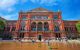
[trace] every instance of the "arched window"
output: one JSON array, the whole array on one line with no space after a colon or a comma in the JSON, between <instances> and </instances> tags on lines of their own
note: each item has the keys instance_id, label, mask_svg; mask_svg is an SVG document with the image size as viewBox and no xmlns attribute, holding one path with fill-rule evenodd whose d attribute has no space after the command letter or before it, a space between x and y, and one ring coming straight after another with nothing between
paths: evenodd
<instances>
[{"instance_id":1,"label":"arched window","mask_svg":"<svg viewBox=\"0 0 80 50\"><path fill-rule=\"evenodd\" d=\"M38 20L41 20L42 18L42 16L36 16Z\"/></svg>"},{"instance_id":2,"label":"arched window","mask_svg":"<svg viewBox=\"0 0 80 50\"><path fill-rule=\"evenodd\" d=\"M8 27L10 26L6 27L7 31L10 31L10 27Z\"/></svg>"},{"instance_id":3,"label":"arched window","mask_svg":"<svg viewBox=\"0 0 80 50\"><path fill-rule=\"evenodd\" d=\"M36 16L32 16L31 18L32 20L36 19Z\"/></svg>"},{"instance_id":4,"label":"arched window","mask_svg":"<svg viewBox=\"0 0 80 50\"><path fill-rule=\"evenodd\" d=\"M27 20L27 16L25 15L23 15L22 18L22 20Z\"/></svg>"},{"instance_id":5,"label":"arched window","mask_svg":"<svg viewBox=\"0 0 80 50\"><path fill-rule=\"evenodd\" d=\"M43 19L46 20L48 19L48 16L43 16Z\"/></svg>"},{"instance_id":6,"label":"arched window","mask_svg":"<svg viewBox=\"0 0 80 50\"><path fill-rule=\"evenodd\" d=\"M54 30L55 32L60 31L59 26L54 26Z\"/></svg>"},{"instance_id":7,"label":"arched window","mask_svg":"<svg viewBox=\"0 0 80 50\"><path fill-rule=\"evenodd\" d=\"M42 27L42 22L39 22L37 26L37 31L42 31L43 30Z\"/></svg>"},{"instance_id":8,"label":"arched window","mask_svg":"<svg viewBox=\"0 0 80 50\"><path fill-rule=\"evenodd\" d=\"M48 31L49 30L49 26L48 22L45 22L44 25L44 31Z\"/></svg>"},{"instance_id":9,"label":"arched window","mask_svg":"<svg viewBox=\"0 0 80 50\"><path fill-rule=\"evenodd\" d=\"M15 28L17 27L12 27L12 31L15 31Z\"/></svg>"},{"instance_id":10,"label":"arched window","mask_svg":"<svg viewBox=\"0 0 80 50\"><path fill-rule=\"evenodd\" d=\"M33 22L31 25L31 29L32 31L36 31L36 22Z\"/></svg>"},{"instance_id":11,"label":"arched window","mask_svg":"<svg viewBox=\"0 0 80 50\"><path fill-rule=\"evenodd\" d=\"M59 19L58 18L58 15L54 15L53 18L55 20Z\"/></svg>"},{"instance_id":12,"label":"arched window","mask_svg":"<svg viewBox=\"0 0 80 50\"><path fill-rule=\"evenodd\" d=\"M25 31L25 27L26 25L25 21L21 21L21 29L19 30L24 31Z\"/></svg>"}]
</instances>

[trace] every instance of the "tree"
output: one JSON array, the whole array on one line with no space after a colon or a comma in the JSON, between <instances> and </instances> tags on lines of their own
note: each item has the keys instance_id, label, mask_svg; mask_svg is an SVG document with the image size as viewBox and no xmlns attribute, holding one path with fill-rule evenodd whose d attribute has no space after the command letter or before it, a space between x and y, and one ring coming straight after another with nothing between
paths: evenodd
<instances>
[{"instance_id":1,"label":"tree","mask_svg":"<svg viewBox=\"0 0 80 50\"><path fill-rule=\"evenodd\" d=\"M0 38L2 38L2 34L4 30L5 25L5 21L1 20L0 21Z\"/></svg>"},{"instance_id":2,"label":"tree","mask_svg":"<svg viewBox=\"0 0 80 50\"><path fill-rule=\"evenodd\" d=\"M80 20L77 24L76 22L76 26L78 33L79 31L79 38L80 36Z\"/></svg>"}]
</instances>

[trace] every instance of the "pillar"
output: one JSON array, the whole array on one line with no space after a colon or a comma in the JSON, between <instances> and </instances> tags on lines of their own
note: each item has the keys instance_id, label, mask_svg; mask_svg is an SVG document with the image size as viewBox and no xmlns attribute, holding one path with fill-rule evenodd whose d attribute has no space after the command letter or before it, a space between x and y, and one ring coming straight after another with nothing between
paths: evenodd
<instances>
[{"instance_id":1,"label":"pillar","mask_svg":"<svg viewBox=\"0 0 80 50\"><path fill-rule=\"evenodd\" d=\"M51 13L49 16L50 19L49 28L50 31L53 31L53 20L52 19L53 17Z\"/></svg>"},{"instance_id":2,"label":"pillar","mask_svg":"<svg viewBox=\"0 0 80 50\"><path fill-rule=\"evenodd\" d=\"M42 29L44 32L44 22L42 22Z\"/></svg>"},{"instance_id":3,"label":"pillar","mask_svg":"<svg viewBox=\"0 0 80 50\"><path fill-rule=\"evenodd\" d=\"M10 33L12 30L12 24L10 27Z\"/></svg>"},{"instance_id":4,"label":"pillar","mask_svg":"<svg viewBox=\"0 0 80 50\"><path fill-rule=\"evenodd\" d=\"M16 39L18 35L19 32L18 32L20 28L20 24L22 15L23 14L19 13L19 17L17 22L16 23L16 28L14 34L14 39Z\"/></svg>"},{"instance_id":5,"label":"pillar","mask_svg":"<svg viewBox=\"0 0 80 50\"><path fill-rule=\"evenodd\" d=\"M63 20L60 26L61 31L60 29L61 33L61 37L63 38L66 38L66 34L64 29L64 25Z\"/></svg>"},{"instance_id":6,"label":"pillar","mask_svg":"<svg viewBox=\"0 0 80 50\"><path fill-rule=\"evenodd\" d=\"M29 31L31 30L31 26L30 23L31 23L30 16L31 18L30 14L28 14L28 18L27 29Z\"/></svg>"},{"instance_id":7,"label":"pillar","mask_svg":"<svg viewBox=\"0 0 80 50\"><path fill-rule=\"evenodd\" d=\"M52 38L56 37L53 35L53 29L54 31L53 24L53 14L51 14L49 15L50 21L49 20L50 23L49 24L50 36Z\"/></svg>"}]
</instances>

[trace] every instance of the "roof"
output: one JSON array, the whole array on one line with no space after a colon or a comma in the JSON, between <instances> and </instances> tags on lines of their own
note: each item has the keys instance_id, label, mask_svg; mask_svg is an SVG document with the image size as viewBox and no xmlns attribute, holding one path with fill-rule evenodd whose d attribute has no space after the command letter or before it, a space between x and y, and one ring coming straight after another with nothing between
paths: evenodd
<instances>
[{"instance_id":1,"label":"roof","mask_svg":"<svg viewBox=\"0 0 80 50\"><path fill-rule=\"evenodd\" d=\"M33 9L27 12L53 12L44 8L35 8L37 9Z\"/></svg>"},{"instance_id":2,"label":"roof","mask_svg":"<svg viewBox=\"0 0 80 50\"><path fill-rule=\"evenodd\" d=\"M14 25L15 27L17 20L8 20L6 21L8 26L10 25Z\"/></svg>"},{"instance_id":3,"label":"roof","mask_svg":"<svg viewBox=\"0 0 80 50\"><path fill-rule=\"evenodd\" d=\"M0 19L1 20L7 20L1 17L0 18Z\"/></svg>"}]
</instances>

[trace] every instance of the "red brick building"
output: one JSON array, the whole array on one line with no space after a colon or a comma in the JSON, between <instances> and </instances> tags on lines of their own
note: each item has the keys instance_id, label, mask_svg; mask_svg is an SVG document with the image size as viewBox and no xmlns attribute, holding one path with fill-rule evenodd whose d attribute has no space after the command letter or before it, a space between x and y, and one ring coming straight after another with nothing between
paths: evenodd
<instances>
[{"instance_id":1,"label":"red brick building","mask_svg":"<svg viewBox=\"0 0 80 50\"><path fill-rule=\"evenodd\" d=\"M44 40L48 39L63 38L77 38L78 37L78 33L76 27L76 23L79 21L70 21L62 20L61 12L60 11L56 12L54 12L41 8L38 8L31 10L27 12L19 12L19 15L18 20L6 20L6 25L4 29L5 31L3 32L7 32L3 34L7 34L12 35L12 38L17 39L21 38L26 39L32 39L30 38L34 39L38 39L37 40L40 38Z\"/></svg>"}]
</instances>

